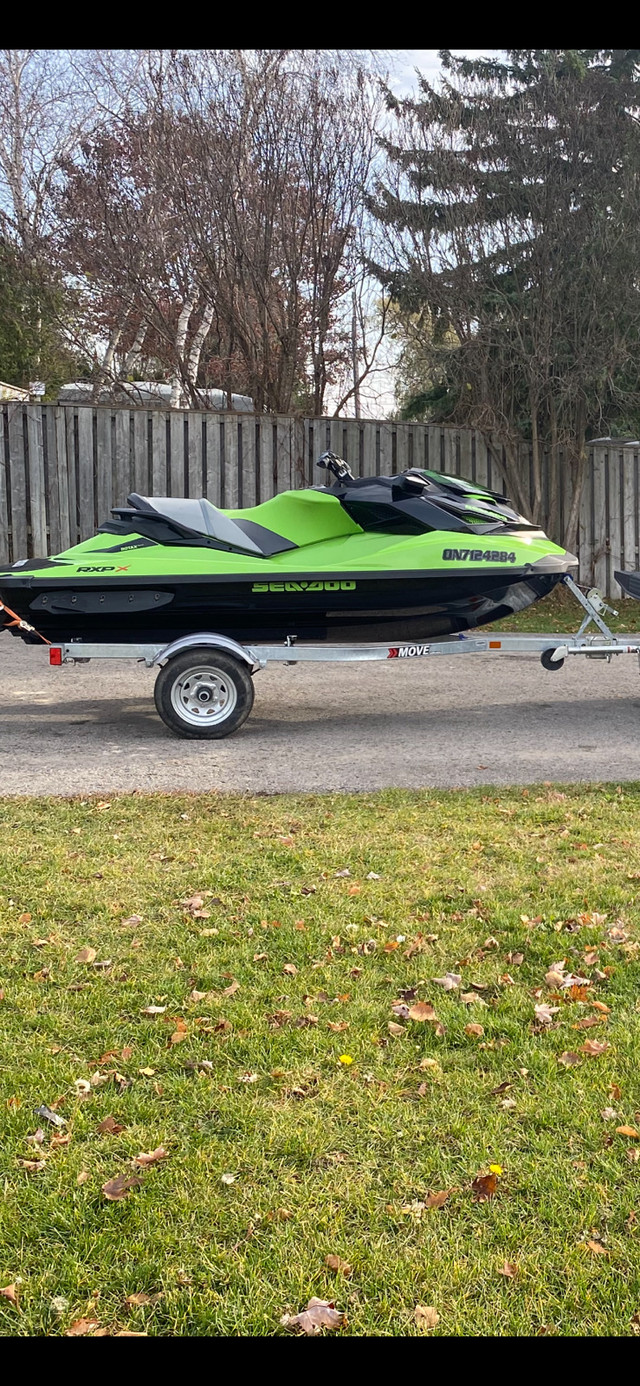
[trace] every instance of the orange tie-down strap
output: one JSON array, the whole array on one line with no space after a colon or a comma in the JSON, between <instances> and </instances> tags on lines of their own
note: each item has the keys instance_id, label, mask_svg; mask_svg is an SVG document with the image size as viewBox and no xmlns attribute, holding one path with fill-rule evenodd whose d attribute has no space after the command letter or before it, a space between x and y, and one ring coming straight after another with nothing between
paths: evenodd
<instances>
[{"instance_id":1,"label":"orange tie-down strap","mask_svg":"<svg viewBox=\"0 0 640 1386\"><path fill-rule=\"evenodd\" d=\"M4 629L8 629L15 627L37 635L47 646L52 643L31 625L18 616L14 611L5 604L0 601L0 613L4 612L12 619L4 622Z\"/></svg>"}]
</instances>

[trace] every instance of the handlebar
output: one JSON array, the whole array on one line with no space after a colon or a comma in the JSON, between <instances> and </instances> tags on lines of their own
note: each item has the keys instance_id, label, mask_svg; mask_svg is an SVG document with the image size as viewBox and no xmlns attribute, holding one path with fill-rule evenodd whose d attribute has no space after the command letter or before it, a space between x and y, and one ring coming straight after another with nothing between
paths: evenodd
<instances>
[{"instance_id":1,"label":"handlebar","mask_svg":"<svg viewBox=\"0 0 640 1386\"><path fill-rule=\"evenodd\" d=\"M317 462L319 468L328 470L339 480L355 479L348 463L329 450L321 455Z\"/></svg>"}]
</instances>

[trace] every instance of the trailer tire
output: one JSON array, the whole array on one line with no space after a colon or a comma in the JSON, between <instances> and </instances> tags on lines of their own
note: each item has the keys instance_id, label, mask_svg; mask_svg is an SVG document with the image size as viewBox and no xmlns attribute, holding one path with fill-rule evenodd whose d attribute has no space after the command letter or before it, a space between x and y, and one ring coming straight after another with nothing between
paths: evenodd
<instances>
[{"instance_id":1,"label":"trailer tire","mask_svg":"<svg viewBox=\"0 0 640 1386\"><path fill-rule=\"evenodd\" d=\"M555 661L552 657L556 650L551 649L547 649L542 652L541 657L541 663L546 670L553 672L560 670L564 664L564 658Z\"/></svg>"},{"instance_id":2,"label":"trailer tire","mask_svg":"<svg viewBox=\"0 0 640 1386\"><path fill-rule=\"evenodd\" d=\"M207 647L191 649L170 659L157 676L154 691L156 708L163 721L175 733L188 739L221 739L237 731L250 714L254 699L254 686L248 667L241 661L225 653Z\"/></svg>"}]
</instances>

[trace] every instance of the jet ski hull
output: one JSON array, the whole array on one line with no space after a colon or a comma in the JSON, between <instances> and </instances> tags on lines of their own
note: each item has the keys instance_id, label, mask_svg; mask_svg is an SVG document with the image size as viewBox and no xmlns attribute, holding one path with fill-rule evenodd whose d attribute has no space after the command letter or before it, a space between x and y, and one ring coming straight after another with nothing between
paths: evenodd
<instances>
[{"instance_id":1,"label":"jet ski hull","mask_svg":"<svg viewBox=\"0 0 640 1386\"><path fill-rule=\"evenodd\" d=\"M560 565L551 571L513 570L451 573L415 570L392 573L303 574L195 577L142 579L123 578L70 580L12 574L0 577L0 599L51 642L169 642L181 636L205 630L223 634L244 643L275 643L294 635L305 641L345 643L402 639L420 641L467 631L503 619L548 595L565 574ZM25 632L14 630L29 642L37 638Z\"/></svg>"}]
</instances>

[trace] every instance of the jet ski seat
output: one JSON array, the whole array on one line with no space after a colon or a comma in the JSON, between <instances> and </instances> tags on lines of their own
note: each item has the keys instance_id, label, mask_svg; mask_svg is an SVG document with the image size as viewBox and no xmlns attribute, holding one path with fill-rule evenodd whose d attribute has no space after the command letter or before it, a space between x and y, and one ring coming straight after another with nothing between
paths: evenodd
<instances>
[{"instance_id":1,"label":"jet ski seat","mask_svg":"<svg viewBox=\"0 0 640 1386\"><path fill-rule=\"evenodd\" d=\"M128 505L134 511L144 515L160 516L172 523L180 526L182 532L191 532L233 547L249 554L253 553L265 557L297 547L295 543L275 533L258 523L241 518L236 521L215 506L207 498L148 497L133 493L128 497Z\"/></svg>"}]
</instances>

